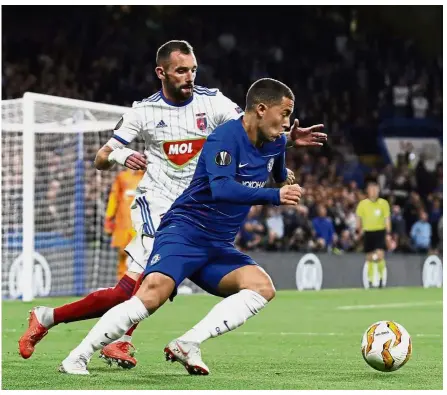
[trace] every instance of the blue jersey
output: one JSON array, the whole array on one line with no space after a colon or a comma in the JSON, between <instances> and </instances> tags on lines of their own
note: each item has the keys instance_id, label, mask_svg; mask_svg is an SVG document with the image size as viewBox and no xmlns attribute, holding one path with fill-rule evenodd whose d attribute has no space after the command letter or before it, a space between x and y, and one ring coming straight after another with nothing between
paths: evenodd
<instances>
[{"instance_id":1,"label":"blue jersey","mask_svg":"<svg viewBox=\"0 0 447 395\"><path fill-rule=\"evenodd\" d=\"M275 181L280 183L285 181L287 177L287 171L285 167L285 151L286 139L284 135L272 142L265 143L262 147L258 148L251 143L243 126L242 118L230 121L216 128L205 143L196 168L194 176L188 188L178 197L169 210L164 216L157 232L187 235L198 244L213 242L233 242L240 227L247 215L251 205L262 204L280 205L279 188L264 188L272 172Z\"/></svg>"}]
</instances>

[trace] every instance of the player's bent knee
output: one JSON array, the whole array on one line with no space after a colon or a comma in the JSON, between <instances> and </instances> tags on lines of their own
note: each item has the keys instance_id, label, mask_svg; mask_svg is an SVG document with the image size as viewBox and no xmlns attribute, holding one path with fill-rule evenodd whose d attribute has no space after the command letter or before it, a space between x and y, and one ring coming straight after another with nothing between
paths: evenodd
<instances>
[{"instance_id":1,"label":"player's bent knee","mask_svg":"<svg viewBox=\"0 0 447 395\"><path fill-rule=\"evenodd\" d=\"M255 292L256 292L265 298L268 302L272 300L275 296L276 294L276 290L272 283L268 284L269 283L265 283L263 284L257 284L250 288L248 288Z\"/></svg>"},{"instance_id":2,"label":"player's bent knee","mask_svg":"<svg viewBox=\"0 0 447 395\"><path fill-rule=\"evenodd\" d=\"M249 289L255 292L264 297L267 301L271 301L276 295L276 290L271 279L269 275L263 271L262 275L258 276L254 278L244 286L244 289Z\"/></svg>"},{"instance_id":3,"label":"player's bent knee","mask_svg":"<svg viewBox=\"0 0 447 395\"><path fill-rule=\"evenodd\" d=\"M264 297L267 301L271 301L276 295L276 291L272 281L270 277L266 271L262 268L258 266L247 266L247 273L250 276L244 276L243 282L241 285L241 289L249 289L255 292Z\"/></svg>"},{"instance_id":4,"label":"player's bent knee","mask_svg":"<svg viewBox=\"0 0 447 395\"><path fill-rule=\"evenodd\" d=\"M175 283L173 279L161 273L154 272L145 277L136 295L143 303L150 313L154 313L157 309L163 305L175 289Z\"/></svg>"}]
</instances>

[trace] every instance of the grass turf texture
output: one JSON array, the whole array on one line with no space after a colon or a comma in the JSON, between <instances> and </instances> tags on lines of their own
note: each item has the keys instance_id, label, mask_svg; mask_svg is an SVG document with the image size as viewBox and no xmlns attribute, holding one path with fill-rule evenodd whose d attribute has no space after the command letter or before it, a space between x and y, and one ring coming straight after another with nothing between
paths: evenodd
<instances>
[{"instance_id":1,"label":"grass turf texture","mask_svg":"<svg viewBox=\"0 0 447 395\"><path fill-rule=\"evenodd\" d=\"M90 376L74 376L58 373L58 365L83 338L95 321L93 320L56 326L37 346L35 354L28 360L24 360L18 355L17 342L27 325L28 310L35 305L57 306L75 299L63 298L39 299L30 304L16 301L3 301L2 335L3 359L2 389L179 389L393 389L442 389L442 289L395 288L379 290L326 290L315 292L282 291L266 309L233 332L206 342L202 347L202 357L211 370L210 376L189 376L182 365L165 362L162 350L165 344L199 321L219 299L206 295L178 296L174 303L167 303L161 310L141 324L134 334L138 363L136 368L125 371L114 366L109 367L95 354L89 365ZM361 337L369 325L378 320L394 320L406 327L413 339L413 356L401 370L390 373L377 372L365 364L360 351ZM355 309L339 309L339 306L376 305Z\"/></svg>"}]
</instances>

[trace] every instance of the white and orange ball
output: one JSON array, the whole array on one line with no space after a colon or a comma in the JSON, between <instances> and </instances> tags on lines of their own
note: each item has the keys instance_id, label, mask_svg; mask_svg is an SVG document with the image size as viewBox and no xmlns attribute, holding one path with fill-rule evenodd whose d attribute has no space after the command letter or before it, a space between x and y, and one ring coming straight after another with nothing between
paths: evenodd
<instances>
[{"instance_id":1,"label":"white and orange ball","mask_svg":"<svg viewBox=\"0 0 447 395\"><path fill-rule=\"evenodd\" d=\"M389 372L397 370L407 363L412 353L412 345L410 336L406 329L401 325L393 321L379 321L370 326L363 335L361 352L364 359L374 369L384 372Z\"/></svg>"}]
</instances>

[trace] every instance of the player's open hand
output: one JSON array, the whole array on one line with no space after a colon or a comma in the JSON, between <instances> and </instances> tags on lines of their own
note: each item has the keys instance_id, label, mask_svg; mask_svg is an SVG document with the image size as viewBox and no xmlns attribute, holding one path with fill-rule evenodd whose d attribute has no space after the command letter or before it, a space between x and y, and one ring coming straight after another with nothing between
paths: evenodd
<instances>
[{"instance_id":1,"label":"player's open hand","mask_svg":"<svg viewBox=\"0 0 447 395\"><path fill-rule=\"evenodd\" d=\"M290 130L289 137L291 141L295 147L301 146L299 147L322 146L327 140L327 134L320 131L324 128L324 124L319 124L304 128L299 127L299 120L295 119L295 120Z\"/></svg>"},{"instance_id":2,"label":"player's open hand","mask_svg":"<svg viewBox=\"0 0 447 395\"><path fill-rule=\"evenodd\" d=\"M138 152L135 152L135 153L131 155L127 158L125 162L125 166L133 170L146 170L147 164L147 159L145 155Z\"/></svg>"},{"instance_id":3,"label":"player's open hand","mask_svg":"<svg viewBox=\"0 0 447 395\"><path fill-rule=\"evenodd\" d=\"M291 185L287 185L283 186L280 190L280 204L283 205L296 205L299 203L303 190L298 184L295 184Z\"/></svg>"}]
</instances>

